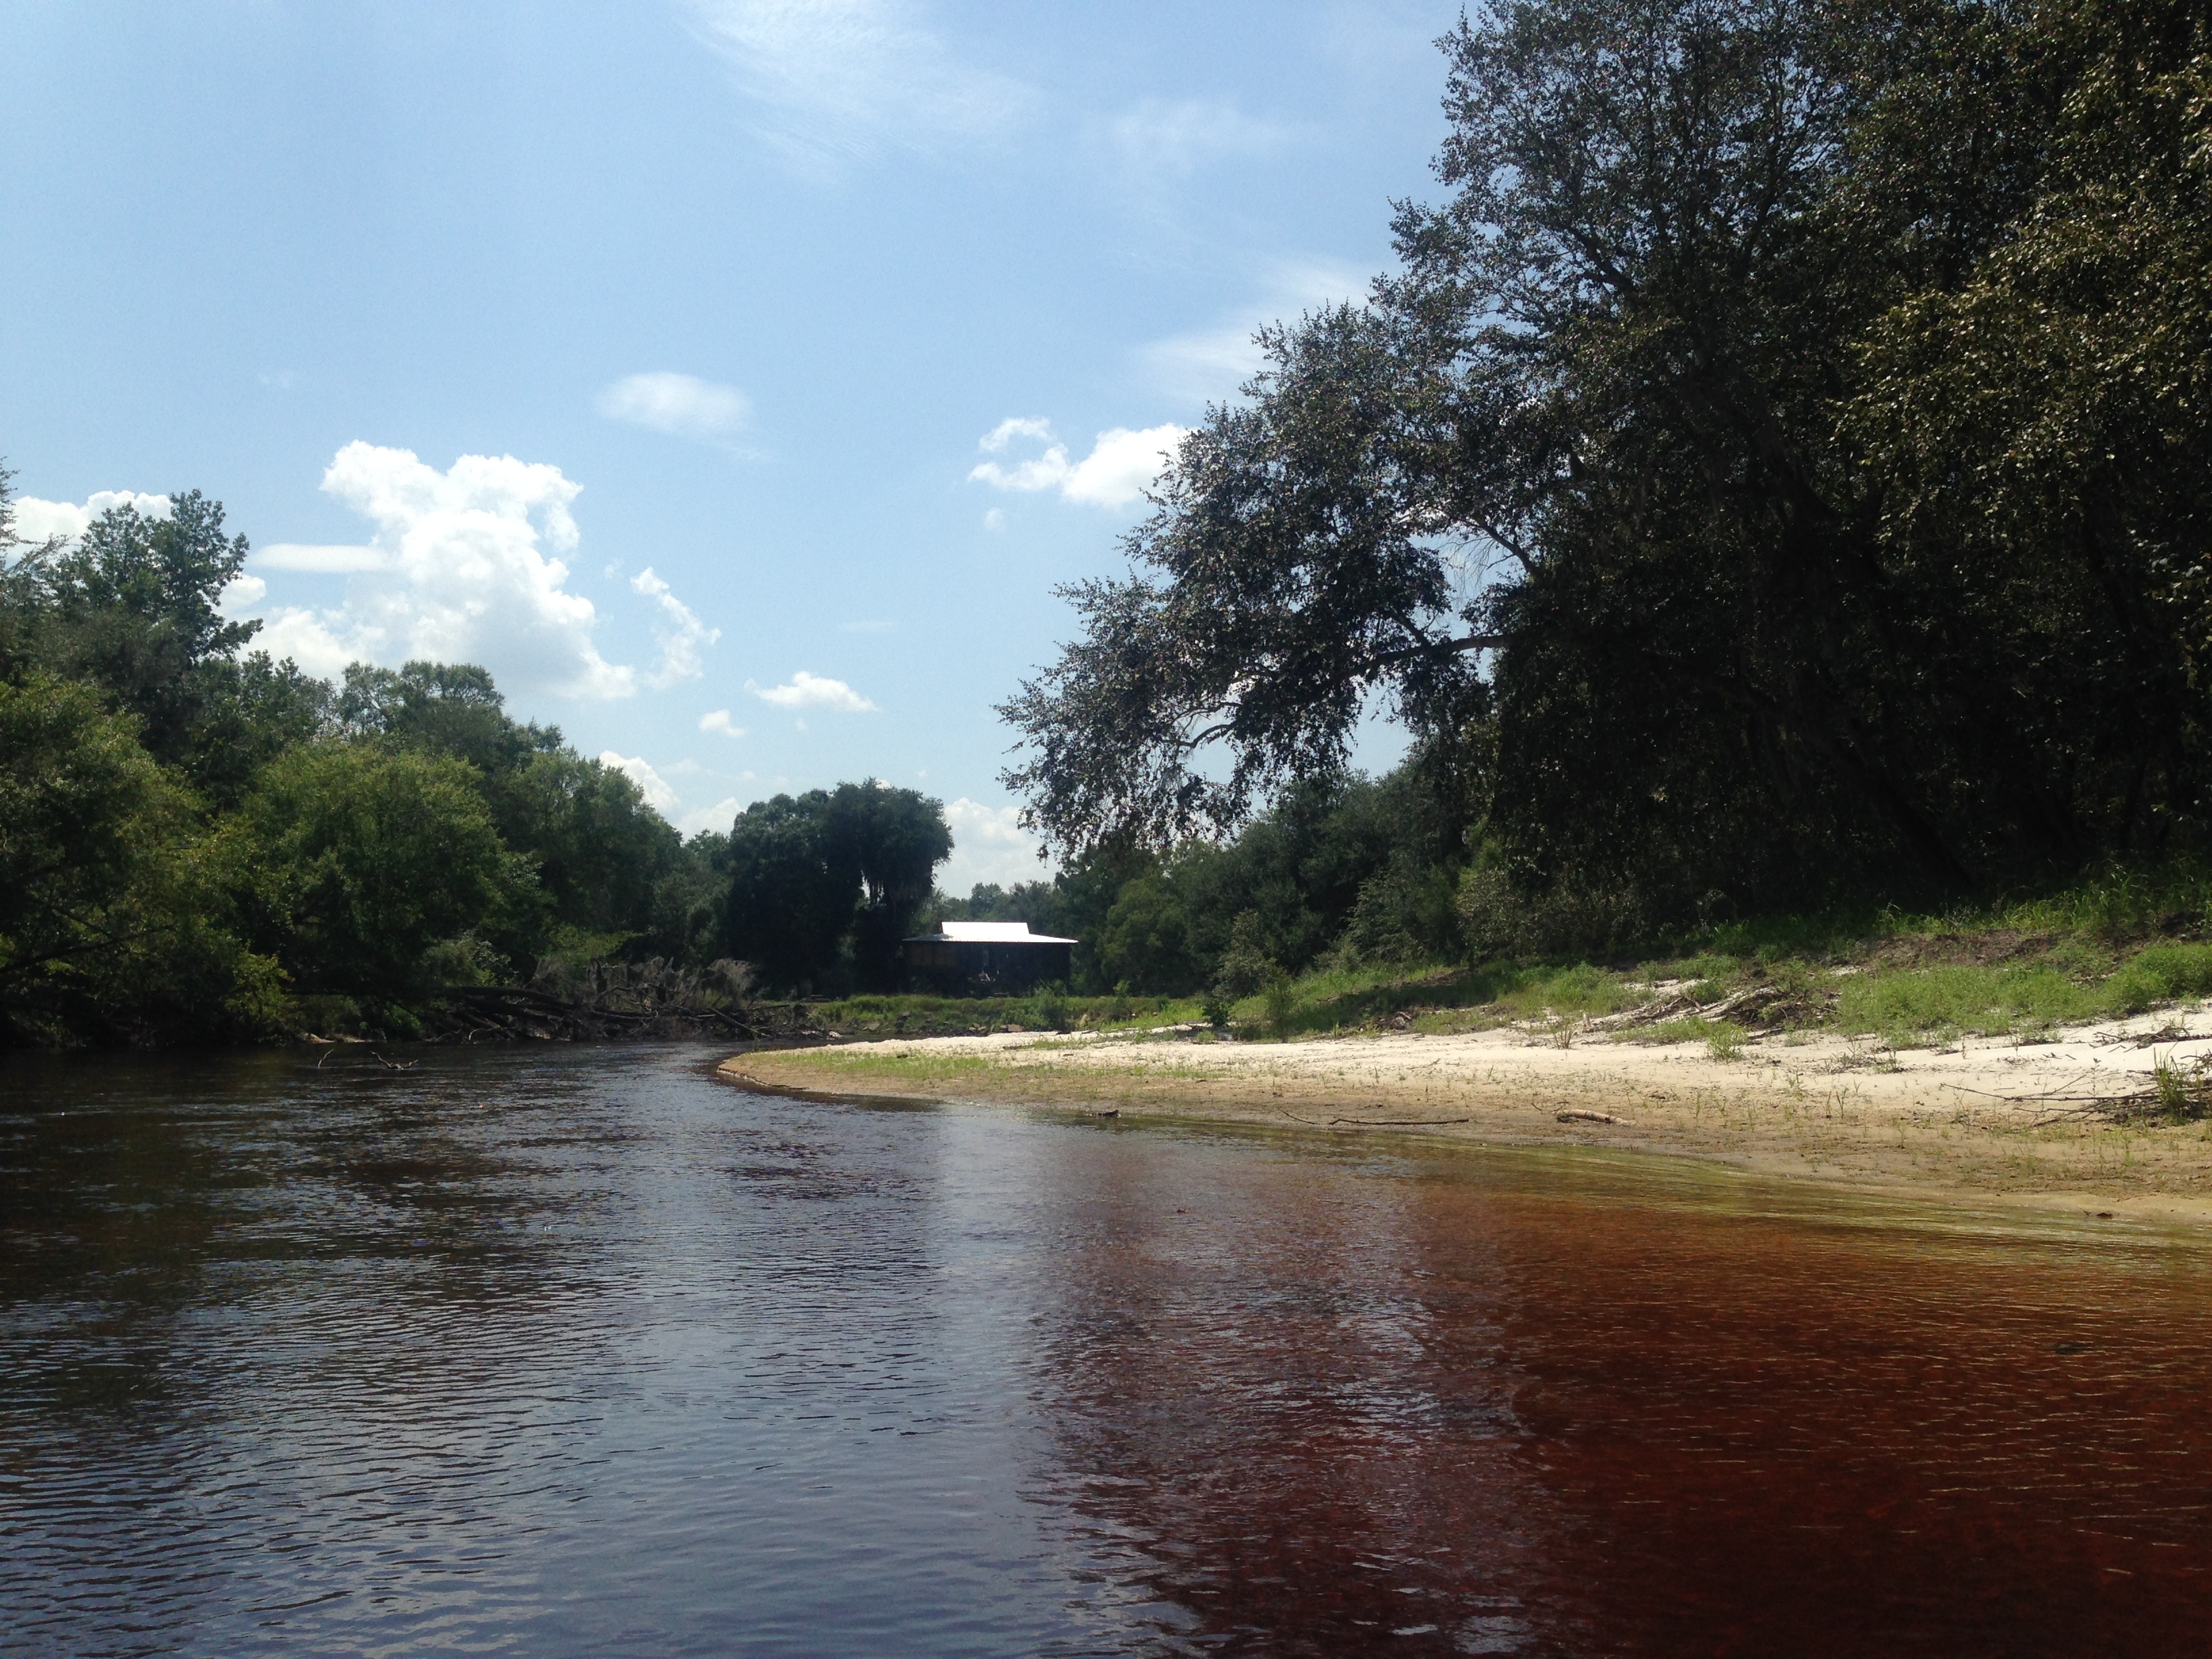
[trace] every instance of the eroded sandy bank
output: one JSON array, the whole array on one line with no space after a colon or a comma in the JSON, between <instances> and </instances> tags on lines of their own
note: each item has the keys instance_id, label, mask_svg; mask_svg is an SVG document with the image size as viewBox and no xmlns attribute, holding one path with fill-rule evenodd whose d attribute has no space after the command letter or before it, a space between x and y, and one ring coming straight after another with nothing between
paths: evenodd
<instances>
[{"instance_id":1,"label":"eroded sandy bank","mask_svg":"<svg viewBox=\"0 0 2212 1659\"><path fill-rule=\"evenodd\" d=\"M2160 1060L2184 1066L2212 1054L2212 1013L2170 1012L2065 1030L2056 1042L1967 1039L1952 1048L1889 1054L1869 1043L1826 1036L1753 1042L1735 1060L1714 1059L1703 1044L1645 1045L1586 1039L1565 1046L1520 1031L1340 1036L1286 1043L1024 1033L854 1043L822 1049L749 1054L724 1063L726 1074L768 1087L1062 1107L1127 1115L1264 1122L1340 1134L1391 1133L1494 1144L1586 1144L1723 1160L1768 1172L1847 1182L1995 1194L2037 1204L2212 1223L2212 1123L2116 1123L2085 1101L2148 1090Z\"/></svg>"}]
</instances>

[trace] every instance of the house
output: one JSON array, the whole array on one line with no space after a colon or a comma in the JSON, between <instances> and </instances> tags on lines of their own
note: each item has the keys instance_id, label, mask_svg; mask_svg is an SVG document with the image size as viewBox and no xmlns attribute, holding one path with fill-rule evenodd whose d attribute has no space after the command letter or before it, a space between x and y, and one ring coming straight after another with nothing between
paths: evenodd
<instances>
[{"instance_id":1,"label":"house","mask_svg":"<svg viewBox=\"0 0 2212 1659\"><path fill-rule=\"evenodd\" d=\"M902 943L907 988L949 994L972 993L1019 994L1052 982L1065 985L1070 977L1073 939L1032 933L1027 923L945 921L931 933L910 937Z\"/></svg>"}]
</instances>

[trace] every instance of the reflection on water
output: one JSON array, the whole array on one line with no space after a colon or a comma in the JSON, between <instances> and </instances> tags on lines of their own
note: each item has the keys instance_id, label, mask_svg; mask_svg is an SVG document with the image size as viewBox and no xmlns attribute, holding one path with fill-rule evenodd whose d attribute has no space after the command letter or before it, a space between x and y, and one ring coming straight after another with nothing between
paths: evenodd
<instances>
[{"instance_id":1,"label":"reflection on water","mask_svg":"<svg viewBox=\"0 0 2212 1659\"><path fill-rule=\"evenodd\" d=\"M2212 1644L2212 1414L2205 1411L2212 1258L2192 1242L2125 1228L1971 1222L1586 1155L1401 1155L957 1110L897 1111L757 1097L712 1082L698 1050L434 1054L405 1077L315 1074L296 1060L10 1061L0 1095L0 1649L63 1653L386 1652L1866 1654L2194 1654Z\"/></svg>"}]
</instances>

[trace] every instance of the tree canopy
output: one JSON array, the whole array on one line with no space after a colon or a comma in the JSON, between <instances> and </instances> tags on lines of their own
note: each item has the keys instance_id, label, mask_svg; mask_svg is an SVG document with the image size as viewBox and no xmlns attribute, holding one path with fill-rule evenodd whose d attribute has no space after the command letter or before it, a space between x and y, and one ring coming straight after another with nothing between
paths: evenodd
<instances>
[{"instance_id":1,"label":"tree canopy","mask_svg":"<svg viewBox=\"0 0 2212 1659\"><path fill-rule=\"evenodd\" d=\"M1400 204L1394 226L1400 263L1361 305L1330 307L1264 334L1265 372L1183 442L1130 547L1132 574L1073 588L1080 636L1004 708L1026 751L1006 779L1061 849L1175 843L1234 829L1290 783L1338 769L1361 711L1379 697L1448 768L1482 839L1520 884L1624 891L1656 916L1817 902L1842 891L1929 895L2168 846L2203 821L2208 462L2207 62L2200 16L2186 7L2106 0L1832 6L1792 0L1500 0L1449 34L1441 201Z\"/></svg>"},{"instance_id":2,"label":"tree canopy","mask_svg":"<svg viewBox=\"0 0 2212 1659\"><path fill-rule=\"evenodd\" d=\"M738 817L723 854L730 874L722 935L732 951L754 965L768 985L787 991L829 988L845 967L865 989L896 988L898 942L916 924L932 896L933 871L951 854L952 841L939 802L914 791L877 783L844 785L753 804Z\"/></svg>"}]
</instances>

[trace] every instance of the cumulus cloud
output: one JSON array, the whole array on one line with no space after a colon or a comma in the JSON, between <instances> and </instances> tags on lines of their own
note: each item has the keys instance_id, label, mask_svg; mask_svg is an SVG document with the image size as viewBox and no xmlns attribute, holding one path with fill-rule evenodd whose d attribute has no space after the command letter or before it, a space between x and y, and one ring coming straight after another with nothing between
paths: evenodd
<instances>
[{"instance_id":1,"label":"cumulus cloud","mask_svg":"<svg viewBox=\"0 0 2212 1659\"><path fill-rule=\"evenodd\" d=\"M745 689L765 702L787 708L822 708L846 713L875 712L878 707L841 680L817 676L799 670L787 684L763 688L748 679Z\"/></svg>"},{"instance_id":2,"label":"cumulus cloud","mask_svg":"<svg viewBox=\"0 0 2212 1659\"><path fill-rule=\"evenodd\" d=\"M217 607L225 616L235 619L265 599L267 592L266 581L251 574L241 574L228 582L218 597Z\"/></svg>"},{"instance_id":3,"label":"cumulus cloud","mask_svg":"<svg viewBox=\"0 0 2212 1659\"><path fill-rule=\"evenodd\" d=\"M122 490L103 490L92 493L84 503L59 502L27 496L16 497L13 503L15 515L15 533L24 541L39 544L54 538L70 542L82 536L94 520L114 507L132 507L144 518L167 519L172 506L167 495Z\"/></svg>"},{"instance_id":4,"label":"cumulus cloud","mask_svg":"<svg viewBox=\"0 0 2212 1659\"><path fill-rule=\"evenodd\" d=\"M698 729L702 732L732 738L741 738L746 735L746 729L735 724L728 709L714 710L702 715L698 722Z\"/></svg>"},{"instance_id":5,"label":"cumulus cloud","mask_svg":"<svg viewBox=\"0 0 2212 1659\"><path fill-rule=\"evenodd\" d=\"M599 757L602 765L623 773L638 786L647 804L665 817L673 812L680 803L678 795L642 757L624 757L613 750L602 750Z\"/></svg>"},{"instance_id":6,"label":"cumulus cloud","mask_svg":"<svg viewBox=\"0 0 2212 1659\"><path fill-rule=\"evenodd\" d=\"M634 592L654 599L663 622L654 631L660 654L659 664L647 678L649 684L661 690L686 679L697 678L704 672L701 653L719 640L720 630L708 628L694 612L674 596L668 584L648 567L629 583Z\"/></svg>"},{"instance_id":7,"label":"cumulus cloud","mask_svg":"<svg viewBox=\"0 0 2212 1659\"><path fill-rule=\"evenodd\" d=\"M734 387L709 382L685 374L662 371L632 374L609 385L599 396L598 409L604 416L655 431L700 441L726 441L744 432L750 423L750 404L743 392Z\"/></svg>"},{"instance_id":8,"label":"cumulus cloud","mask_svg":"<svg viewBox=\"0 0 2212 1659\"><path fill-rule=\"evenodd\" d=\"M1018 825L1019 809L1014 806L992 807L963 797L945 805L945 815L954 838L953 851L938 881L948 893L963 894L979 883L994 883L1002 885L1037 879L1050 872L1037 857L1038 843Z\"/></svg>"},{"instance_id":9,"label":"cumulus cloud","mask_svg":"<svg viewBox=\"0 0 2212 1659\"><path fill-rule=\"evenodd\" d=\"M348 574L386 568L390 562L389 555L380 549L366 545L276 544L254 550L252 561L260 568L321 574Z\"/></svg>"},{"instance_id":10,"label":"cumulus cloud","mask_svg":"<svg viewBox=\"0 0 2212 1659\"><path fill-rule=\"evenodd\" d=\"M625 697L636 690L638 673L603 658L592 636L599 618L591 600L567 588L569 568L556 554L574 550L580 538L569 509L580 488L554 466L501 456L464 455L442 471L408 451L356 441L337 451L322 480L321 489L368 519L374 530L367 545L331 548L286 544L253 559L253 568L349 574L344 603L336 607L280 606L263 615L258 645L317 675L333 676L354 661L394 662L416 657L482 663L507 688L593 698Z\"/></svg>"},{"instance_id":11,"label":"cumulus cloud","mask_svg":"<svg viewBox=\"0 0 2212 1659\"><path fill-rule=\"evenodd\" d=\"M688 836L709 831L726 833L742 809L738 798L732 796L708 805L688 810L673 819L676 827Z\"/></svg>"},{"instance_id":12,"label":"cumulus cloud","mask_svg":"<svg viewBox=\"0 0 2212 1659\"><path fill-rule=\"evenodd\" d=\"M1038 102L1035 91L1018 81L962 63L921 21L908 0L692 0L699 36L723 58L750 109L752 130L800 172L823 175L895 147L929 154L1000 137L1020 123Z\"/></svg>"},{"instance_id":13,"label":"cumulus cloud","mask_svg":"<svg viewBox=\"0 0 2212 1659\"><path fill-rule=\"evenodd\" d=\"M1048 422L1019 417L1004 421L980 441L980 447L993 453L1007 452L1016 437L1047 441L1043 453L1008 464L992 459L972 467L968 477L1004 490L1031 492L1056 489L1064 499L1097 506L1121 507L1144 496L1188 430L1172 423L1142 429L1113 428L1097 434L1091 453L1079 462L1072 459L1066 444L1052 440Z\"/></svg>"}]
</instances>

